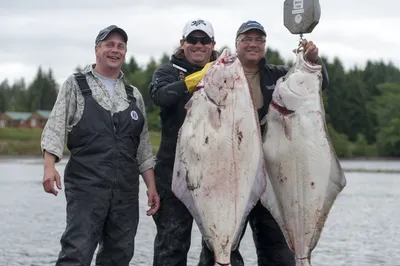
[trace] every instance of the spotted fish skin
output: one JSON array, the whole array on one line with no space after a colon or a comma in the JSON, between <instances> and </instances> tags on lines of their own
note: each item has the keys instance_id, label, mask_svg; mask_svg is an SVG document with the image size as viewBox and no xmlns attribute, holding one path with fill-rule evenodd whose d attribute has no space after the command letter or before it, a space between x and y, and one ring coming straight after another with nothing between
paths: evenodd
<instances>
[{"instance_id":1,"label":"spotted fish skin","mask_svg":"<svg viewBox=\"0 0 400 266\"><path fill-rule=\"evenodd\" d=\"M229 265L231 250L236 249L246 219L249 213L266 189L266 180L260 130L258 118L243 68L239 60L230 53L226 48L220 56L208 70L199 87L187 104L187 115L179 132L172 183L172 191L186 206L194 218L209 248L214 252L216 265Z\"/></svg>"},{"instance_id":2,"label":"spotted fish skin","mask_svg":"<svg viewBox=\"0 0 400 266\"><path fill-rule=\"evenodd\" d=\"M267 172L267 188L261 199L262 204L268 208L278 223L284 235L291 250L296 254L296 266L309 266L311 253L317 244L330 211L337 197L346 185L346 179L332 144L327 130L322 95L322 66L311 64L304 60L304 54L301 50L297 55L296 62L286 75L278 80L273 95L273 99L266 116L262 119L261 123L265 128L263 139L263 147Z\"/></svg>"}]
</instances>

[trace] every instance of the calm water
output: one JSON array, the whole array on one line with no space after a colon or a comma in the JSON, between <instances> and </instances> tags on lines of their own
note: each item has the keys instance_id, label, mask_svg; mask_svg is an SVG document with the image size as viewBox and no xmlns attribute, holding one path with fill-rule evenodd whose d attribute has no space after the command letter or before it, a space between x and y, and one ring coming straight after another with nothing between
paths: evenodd
<instances>
[{"instance_id":1,"label":"calm water","mask_svg":"<svg viewBox=\"0 0 400 266\"><path fill-rule=\"evenodd\" d=\"M347 173L347 186L337 200L328 219L320 240L313 254L313 266L367 266L400 266L400 174ZM43 171L40 161L33 159L27 160L13 159L7 160L3 158L0 162L0 266L47 266L54 265L60 248L59 240L65 226L65 199L62 191L57 197L44 193L41 184ZM146 205L144 184L142 182L141 205L141 215L136 242L136 250L131 265L148 266L152 264L152 250L153 240L156 232L152 219L145 215ZM245 259L246 265L256 265L254 245L251 238L251 231L249 227L241 245L241 251ZM343 162L346 168L352 167L356 168L373 167L384 169L399 169L400 162L364 162ZM194 223L192 244L189 256L188 265L196 265L200 247L200 234ZM65 165L65 161L56 166L62 176Z\"/></svg>"}]
</instances>

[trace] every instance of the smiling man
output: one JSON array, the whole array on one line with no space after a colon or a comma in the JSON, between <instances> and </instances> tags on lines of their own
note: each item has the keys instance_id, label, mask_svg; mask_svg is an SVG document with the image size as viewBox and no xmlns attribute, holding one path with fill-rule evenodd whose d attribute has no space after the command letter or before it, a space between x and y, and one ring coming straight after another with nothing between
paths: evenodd
<instances>
[{"instance_id":1,"label":"smiling man","mask_svg":"<svg viewBox=\"0 0 400 266\"><path fill-rule=\"evenodd\" d=\"M242 64L246 76L251 89L255 108L258 110L259 122L264 117L272 100L272 96L277 80L288 72L289 68L287 67L268 64L265 57L266 51L266 40L267 34L263 26L258 21L246 21L240 25L236 33L235 45L238 58ZM279 226L269 211L259 201L249 214L248 219L252 232L257 254L257 265L262 266L295 266L294 256L292 252L289 248ZM326 89L328 85L328 75L325 67L318 54L318 49L312 41L303 41L302 46L307 52L305 55L307 61L317 64L321 64L323 68L322 72L323 76L322 89ZM198 266L213 266L213 254L207 247L203 240L203 245ZM244 262L239 251L237 250L232 253L231 266L243 266ZM242 238L246 229L245 225L241 237Z\"/></svg>"},{"instance_id":2,"label":"smiling man","mask_svg":"<svg viewBox=\"0 0 400 266\"><path fill-rule=\"evenodd\" d=\"M197 85L204 75L211 62L217 59L217 53L214 49L215 43L215 37L212 24L208 21L201 19L195 19L187 22L184 27L179 47L169 62L159 67L155 72L149 88L149 93L154 103L160 107L160 113L162 129L162 139L157 155L157 162L155 168L156 185L161 198L160 209L153 218L157 228L157 233L154 245L154 259L153 266L187 265L187 255L190 247L193 218L184 204L177 199L171 190L171 186L174 161L179 129L182 125L186 115L185 105L191 97Z\"/></svg>"},{"instance_id":3,"label":"smiling man","mask_svg":"<svg viewBox=\"0 0 400 266\"><path fill-rule=\"evenodd\" d=\"M61 238L61 250L55 266L90 265L96 246L100 244L95 265L109 265L128 266L134 252L134 243L139 217L138 199L139 195L139 175L142 175L148 189L148 203L151 208L147 211L147 215L153 215L159 208L159 198L156 190L153 170L154 160L151 147L143 98L138 89L126 83L121 67L125 59L128 37L124 30L114 25L100 31L95 41L96 64L88 66L83 72L71 75L61 87L55 104L42 134L41 144L44 155L44 167L43 188L48 193L58 195L53 183L61 190L60 176L55 167L55 163L60 161L63 154L65 133L68 132L67 146L71 153L64 175L65 193L67 204L66 213L67 217L66 229Z\"/></svg>"},{"instance_id":4,"label":"smiling man","mask_svg":"<svg viewBox=\"0 0 400 266\"><path fill-rule=\"evenodd\" d=\"M242 64L252 92L254 105L258 112L260 122L267 112L272 99L272 94L274 90L277 80L289 72L289 67L268 64L265 57L266 51L266 40L267 34L263 26L258 21L246 21L239 26L236 35L235 44L238 57ZM248 219L252 231L258 259L258 266L295 266L294 256L287 244L282 232L277 223L269 211L259 201L250 213ZM329 80L327 72L323 62L319 57L318 48L313 42L304 40L302 43L305 53L305 59L312 63L322 65L322 72L323 76L322 85L323 90L327 88Z\"/></svg>"}]
</instances>

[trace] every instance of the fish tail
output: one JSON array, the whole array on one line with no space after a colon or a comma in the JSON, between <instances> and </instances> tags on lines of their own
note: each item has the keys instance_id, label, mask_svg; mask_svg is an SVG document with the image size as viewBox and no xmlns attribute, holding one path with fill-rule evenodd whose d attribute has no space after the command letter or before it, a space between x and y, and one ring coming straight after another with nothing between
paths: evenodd
<instances>
[{"instance_id":1,"label":"fish tail","mask_svg":"<svg viewBox=\"0 0 400 266\"><path fill-rule=\"evenodd\" d=\"M310 260L310 258L296 258L296 266L312 266Z\"/></svg>"},{"instance_id":2,"label":"fish tail","mask_svg":"<svg viewBox=\"0 0 400 266\"><path fill-rule=\"evenodd\" d=\"M230 266L230 259L231 253L229 248L229 252L221 253L215 250L214 251L214 259L215 263L214 266ZM220 255L217 255L218 254Z\"/></svg>"}]
</instances>

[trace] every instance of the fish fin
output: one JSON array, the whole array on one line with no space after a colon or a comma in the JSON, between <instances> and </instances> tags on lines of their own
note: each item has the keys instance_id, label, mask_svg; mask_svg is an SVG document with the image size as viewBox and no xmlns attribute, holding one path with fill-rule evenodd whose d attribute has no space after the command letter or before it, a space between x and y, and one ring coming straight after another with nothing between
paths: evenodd
<instances>
[{"instance_id":1,"label":"fish fin","mask_svg":"<svg viewBox=\"0 0 400 266\"><path fill-rule=\"evenodd\" d=\"M283 119L284 130L285 136L288 140L291 140L292 138L292 124L289 118L284 116Z\"/></svg>"},{"instance_id":2,"label":"fish fin","mask_svg":"<svg viewBox=\"0 0 400 266\"><path fill-rule=\"evenodd\" d=\"M331 143L330 142L331 152L330 160L331 158L330 168L330 172L328 186L323 208L326 210L325 216L327 217L332 207L334 202L339 194L343 190L347 183L344 171L341 166L340 162ZM319 226L323 227L325 224L320 224ZM321 223L325 223L325 220L322 220ZM322 228L319 229L322 230Z\"/></svg>"},{"instance_id":3,"label":"fish fin","mask_svg":"<svg viewBox=\"0 0 400 266\"><path fill-rule=\"evenodd\" d=\"M188 170L188 166L184 159L184 151L180 149L181 145L178 142L174 165L173 175L172 180L171 189L174 194L187 208L196 222L198 223L198 226L203 236L205 232L203 225L200 221L200 216L195 204L191 191L196 186L196 180L193 180L193 176Z\"/></svg>"},{"instance_id":4,"label":"fish fin","mask_svg":"<svg viewBox=\"0 0 400 266\"><path fill-rule=\"evenodd\" d=\"M261 141L263 144L265 140L267 135L268 129L268 118L266 114L263 119L261 121L259 125L260 131L263 132L261 137Z\"/></svg>"},{"instance_id":5,"label":"fish fin","mask_svg":"<svg viewBox=\"0 0 400 266\"><path fill-rule=\"evenodd\" d=\"M269 115L265 115L260 122L260 124L261 126L267 124L268 116Z\"/></svg>"},{"instance_id":6,"label":"fish fin","mask_svg":"<svg viewBox=\"0 0 400 266\"><path fill-rule=\"evenodd\" d=\"M319 230L316 230L316 234L315 238L319 239L331 209L333 206L336 199L340 193L346 185L346 180L345 175L338 158L333 149L331 152L332 156L331 157L331 163L329 179L326 196L323 205L322 209L326 211L322 215L323 219L317 224Z\"/></svg>"},{"instance_id":7,"label":"fish fin","mask_svg":"<svg viewBox=\"0 0 400 266\"><path fill-rule=\"evenodd\" d=\"M331 156L331 163L330 176L330 180L337 188L338 192L341 192L346 185L347 183L345 175L340 163L340 162L333 148L331 148L331 152L334 156Z\"/></svg>"},{"instance_id":8,"label":"fish fin","mask_svg":"<svg viewBox=\"0 0 400 266\"><path fill-rule=\"evenodd\" d=\"M248 216L251 211L260 199L264 193L266 189L267 185L267 174L265 166L263 154L261 149L260 157L258 166L257 175L251 191L247 206L246 206L242 221L240 223L239 229L234 236L232 244L232 250L236 250L238 247L239 241L245 224Z\"/></svg>"},{"instance_id":9,"label":"fish fin","mask_svg":"<svg viewBox=\"0 0 400 266\"><path fill-rule=\"evenodd\" d=\"M285 224L283 219L283 215L280 210L279 202L277 198L271 182L268 175L267 174L266 185L266 189L262 196L260 200L262 205L269 211L281 229L282 232L285 238L290 249L294 252L294 249L293 244L290 239L289 235L286 229Z\"/></svg>"}]
</instances>

